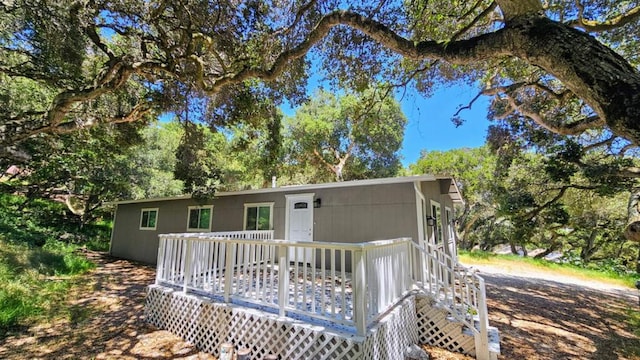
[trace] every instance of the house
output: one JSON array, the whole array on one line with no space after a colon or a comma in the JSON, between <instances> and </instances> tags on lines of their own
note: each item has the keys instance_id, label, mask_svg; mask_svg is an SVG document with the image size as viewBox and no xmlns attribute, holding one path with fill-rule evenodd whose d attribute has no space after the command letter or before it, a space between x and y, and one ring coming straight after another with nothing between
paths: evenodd
<instances>
[{"instance_id":1,"label":"house","mask_svg":"<svg viewBox=\"0 0 640 360\"><path fill-rule=\"evenodd\" d=\"M212 201L199 202L189 196L117 202L110 252L113 256L157 264L156 283L149 287L145 310L147 321L180 336L206 351L218 355L222 343L251 350L253 359L262 359L272 354L287 359L402 359L407 346L417 343L430 344L475 356L482 360L496 359L500 351L495 329L489 328L484 280L457 262L453 216L454 204L463 201L453 178L446 176L418 176L277 187L233 192L219 192Z\"/></svg>"},{"instance_id":2,"label":"house","mask_svg":"<svg viewBox=\"0 0 640 360\"><path fill-rule=\"evenodd\" d=\"M217 192L213 201L199 202L188 196L115 202L116 208L110 251L112 256L154 264L157 260L158 234L192 232L218 232L252 230L273 230L275 239L353 243L405 237L437 244L452 244L447 249L447 253L455 253L453 242L453 205L462 201L460 193L452 177L424 175L418 176L350 181L310 185L300 185L231 192Z\"/></svg>"}]
</instances>

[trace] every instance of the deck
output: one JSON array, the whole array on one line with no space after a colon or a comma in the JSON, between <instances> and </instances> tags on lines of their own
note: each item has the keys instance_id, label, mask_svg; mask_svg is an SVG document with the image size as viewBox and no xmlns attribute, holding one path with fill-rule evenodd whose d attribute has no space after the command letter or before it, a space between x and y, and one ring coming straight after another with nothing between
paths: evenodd
<instances>
[{"instance_id":1,"label":"deck","mask_svg":"<svg viewBox=\"0 0 640 360\"><path fill-rule=\"evenodd\" d=\"M407 307L416 314L418 301L411 297L418 293L429 296L438 306L441 315L435 316L431 307L423 307L441 322L423 321L426 327L447 328L445 321L453 317L471 334L473 351L479 359L489 359L486 305L484 298L484 284L481 278L461 267L451 258L430 247L418 247L411 239L405 238L353 244L321 242L304 242L272 240L273 233L268 231L247 232L168 234L160 236L155 294L159 296L159 286L184 295L196 295L206 303L231 305L236 309L252 309L273 314L270 322L292 319L300 323L320 326L325 334L330 331L366 339L381 323L390 322L384 318L395 312L406 312ZM462 331L456 336L428 329L442 346L464 352ZM406 314L395 320L400 322L398 329L407 325ZM216 308L207 312L219 314L227 310L212 304ZM162 303L157 311L166 312L169 305ZM181 304L191 303L192 299L179 297ZM235 318L236 314L226 313L225 318ZM413 335L406 333L402 338L406 340ZM191 305L201 310L205 304L198 305ZM253 316L241 315L246 321ZM410 297L413 305L406 302ZM289 328L282 323L281 328Z\"/></svg>"}]
</instances>

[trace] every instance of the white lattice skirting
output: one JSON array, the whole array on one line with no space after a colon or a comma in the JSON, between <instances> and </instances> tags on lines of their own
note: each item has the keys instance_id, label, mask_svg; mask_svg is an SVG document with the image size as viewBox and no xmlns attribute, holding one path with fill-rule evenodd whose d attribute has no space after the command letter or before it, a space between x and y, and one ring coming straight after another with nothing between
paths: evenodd
<instances>
[{"instance_id":1,"label":"white lattice skirting","mask_svg":"<svg viewBox=\"0 0 640 360\"><path fill-rule=\"evenodd\" d=\"M475 357L475 344L473 335L469 332L463 331L463 325L459 322L450 319L450 315L446 309L439 307L431 297L422 295L415 298L419 333L419 344L427 344L468 355Z\"/></svg>"},{"instance_id":2,"label":"white lattice skirting","mask_svg":"<svg viewBox=\"0 0 640 360\"><path fill-rule=\"evenodd\" d=\"M279 355L279 359L359 359L402 360L404 351L410 344L427 343L470 354L473 353L473 337L462 334L459 323L453 328L440 308L434 307L427 297L419 296L408 297L369 329L365 338L349 334L260 311L235 305L214 302L207 298L181 292L157 285L149 286L145 311L147 321L155 326L169 331L196 345L200 349L217 356L222 343L231 343L238 349L251 348L252 359L261 359L270 354Z\"/></svg>"}]
</instances>

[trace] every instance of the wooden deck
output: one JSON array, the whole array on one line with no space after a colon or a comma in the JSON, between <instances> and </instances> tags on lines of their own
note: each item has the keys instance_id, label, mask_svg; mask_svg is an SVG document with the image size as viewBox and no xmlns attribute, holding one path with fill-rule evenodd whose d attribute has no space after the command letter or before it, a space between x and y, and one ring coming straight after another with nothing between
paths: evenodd
<instances>
[{"instance_id":1,"label":"wooden deck","mask_svg":"<svg viewBox=\"0 0 640 360\"><path fill-rule=\"evenodd\" d=\"M282 318L300 319L364 338L392 310L411 294L423 293L432 298L445 313L438 322L426 321L426 326L444 330L429 330L438 343L454 345L461 343L462 328L466 328L475 343L473 351L479 359L489 359L493 357L488 345L488 325L484 284L483 280L434 247L427 244L419 246L407 238L353 244L320 242L304 242L272 240L273 232L248 231L244 232L194 234L168 234L160 236L156 285L170 287L184 294L195 294L218 303L239 305L245 308L269 312ZM455 336L446 333L447 325L441 322L454 317L460 325Z\"/></svg>"}]
</instances>

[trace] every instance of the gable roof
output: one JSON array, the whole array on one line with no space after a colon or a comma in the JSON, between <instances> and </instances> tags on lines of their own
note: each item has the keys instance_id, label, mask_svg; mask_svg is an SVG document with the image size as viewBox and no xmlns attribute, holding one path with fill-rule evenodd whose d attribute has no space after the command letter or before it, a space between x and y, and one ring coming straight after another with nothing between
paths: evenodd
<instances>
[{"instance_id":1,"label":"gable roof","mask_svg":"<svg viewBox=\"0 0 640 360\"><path fill-rule=\"evenodd\" d=\"M319 189L337 188L387 184L391 184L415 182L445 180L451 180L448 193L451 198L454 202L463 202L461 194L455 181L452 176L436 175L417 175L413 176L356 180L316 184L290 185L268 188L253 189L237 191L221 191L214 194L215 197L219 197L239 195L273 193L297 191L309 191ZM164 201L190 199L190 194L171 197L153 198L144 199L116 201L105 203L110 205L138 203Z\"/></svg>"}]
</instances>

